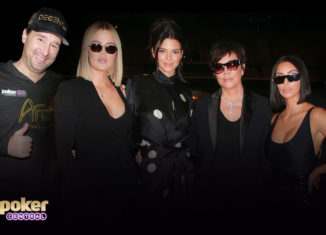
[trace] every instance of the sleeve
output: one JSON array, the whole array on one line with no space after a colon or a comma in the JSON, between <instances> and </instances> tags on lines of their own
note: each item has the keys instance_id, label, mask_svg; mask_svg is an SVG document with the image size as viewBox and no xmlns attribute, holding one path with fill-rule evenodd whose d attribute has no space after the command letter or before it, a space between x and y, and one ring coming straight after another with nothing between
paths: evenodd
<instances>
[{"instance_id":1,"label":"sleeve","mask_svg":"<svg viewBox=\"0 0 326 235\"><path fill-rule=\"evenodd\" d=\"M1 135L0 140L0 157L6 157L10 156L8 154L8 148L9 138L8 136L2 137Z\"/></svg>"},{"instance_id":2,"label":"sleeve","mask_svg":"<svg viewBox=\"0 0 326 235\"><path fill-rule=\"evenodd\" d=\"M137 123L136 103L135 100L135 83L133 79L131 78L129 78L126 82L126 86L125 90L126 94L126 99L132 114L133 121L132 136L132 152L135 156L139 148L139 129Z\"/></svg>"},{"instance_id":3,"label":"sleeve","mask_svg":"<svg viewBox=\"0 0 326 235\"><path fill-rule=\"evenodd\" d=\"M198 114L199 116L198 110L197 101L196 101L192 103L191 113L192 111L191 120L190 118L189 132L188 145L190 149L190 152L192 156L196 156L198 152L197 145L197 133L196 135L197 129L197 124Z\"/></svg>"},{"instance_id":4,"label":"sleeve","mask_svg":"<svg viewBox=\"0 0 326 235\"><path fill-rule=\"evenodd\" d=\"M131 111L133 116L136 116L135 109L135 96L134 85L135 87L134 80L131 78L129 78L128 80L127 78L125 90L126 94L126 99Z\"/></svg>"},{"instance_id":5,"label":"sleeve","mask_svg":"<svg viewBox=\"0 0 326 235\"><path fill-rule=\"evenodd\" d=\"M62 183L63 189L64 191L71 183L72 176L74 173L74 163L73 165L74 158L72 154L72 150L75 149L75 136L76 128L78 121L79 112L77 100L78 100L78 95L73 94L73 91L64 83L59 86L57 93L55 97L55 109L54 113L55 127L55 134L56 150L57 160L59 164Z\"/></svg>"},{"instance_id":6,"label":"sleeve","mask_svg":"<svg viewBox=\"0 0 326 235\"><path fill-rule=\"evenodd\" d=\"M265 122L264 121L263 132L262 141L260 150L261 162L261 171L263 178L265 181L269 179L271 174L271 165L268 159L267 158L267 154L265 150L265 143L268 137L270 129L271 123L270 125L270 121L272 117L272 112L270 108L269 103L267 99L265 99L263 105L260 109L263 113Z\"/></svg>"},{"instance_id":7,"label":"sleeve","mask_svg":"<svg viewBox=\"0 0 326 235\"><path fill-rule=\"evenodd\" d=\"M194 102L192 94L192 91L191 90L187 88L186 90L185 90L188 97L189 103L189 113L190 115L194 107Z\"/></svg>"},{"instance_id":8,"label":"sleeve","mask_svg":"<svg viewBox=\"0 0 326 235\"><path fill-rule=\"evenodd\" d=\"M9 140L13 133L16 128L18 130L17 126L15 123L17 122L15 117L10 114L12 112L8 111L9 107L15 107L15 102L13 98L12 100L14 103L8 103L3 100L1 94L0 97L0 157L10 157L8 154L8 146Z\"/></svg>"}]
</instances>

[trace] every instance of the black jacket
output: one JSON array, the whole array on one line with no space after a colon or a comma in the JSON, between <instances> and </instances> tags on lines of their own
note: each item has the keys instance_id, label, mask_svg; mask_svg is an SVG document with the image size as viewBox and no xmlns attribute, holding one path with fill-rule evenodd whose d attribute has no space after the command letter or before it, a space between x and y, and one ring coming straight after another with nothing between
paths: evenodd
<instances>
[{"instance_id":1,"label":"black jacket","mask_svg":"<svg viewBox=\"0 0 326 235\"><path fill-rule=\"evenodd\" d=\"M264 141L267 135L270 124L271 112L269 106L268 99L257 94L245 90L240 121L240 160L238 174L238 188L233 191L238 194L238 200L233 207L243 208L247 211L255 208L260 199L261 188L265 172L269 169L264 154ZM194 155L194 159L196 170L196 191L200 201L205 201L208 207L210 207L215 195L219 193L219 189L213 185L215 175L214 168L214 160L216 153L217 134L219 130L218 123L218 110L220 106L221 88L211 95L201 97L196 101L191 122L189 143L191 147L191 151Z\"/></svg>"}]
</instances>

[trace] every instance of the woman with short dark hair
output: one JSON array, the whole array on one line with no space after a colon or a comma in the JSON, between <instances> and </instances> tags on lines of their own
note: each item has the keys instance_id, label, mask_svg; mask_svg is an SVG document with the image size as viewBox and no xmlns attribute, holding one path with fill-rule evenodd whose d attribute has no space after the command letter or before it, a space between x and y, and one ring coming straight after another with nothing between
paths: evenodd
<instances>
[{"instance_id":1,"label":"woman with short dark hair","mask_svg":"<svg viewBox=\"0 0 326 235\"><path fill-rule=\"evenodd\" d=\"M267 98L247 90L242 83L242 78L245 72L246 62L245 50L240 43L232 41L220 41L211 48L209 61L214 76L220 87L217 91L210 95L200 97L196 102L192 118L190 130L190 142L191 152L197 155L195 159L196 165L196 208L199 214L207 215L211 218L230 218L235 219L237 215L243 214L247 215L257 215L260 202L264 170L264 153L263 148L266 135L267 136L271 114Z\"/></svg>"},{"instance_id":2,"label":"woman with short dark hair","mask_svg":"<svg viewBox=\"0 0 326 235\"><path fill-rule=\"evenodd\" d=\"M272 109L278 109L282 108L286 105L285 98L281 96L276 83L275 83L274 79L276 76L276 71L279 64L287 61L293 64L300 72L300 79L301 83L300 90L300 97L298 101L298 104L300 104L308 100L308 99L311 94L311 90L308 71L303 61L297 57L290 55L286 55L288 56L283 56L277 61L272 70L270 84L270 101Z\"/></svg>"},{"instance_id":3,"label":"woman with short dark hair","mask_svg":"<svg viewBox=\"0 0 326 235\"><path fill-rule=\"evenodd\" d=\"M296 56L288 55L280 58L275 64L271 74L270 92L270 100L272 107L281 111L277 113L272 117L271 122L272 126L265 146L268 157L272 165L272 185L270 194L273 208L278 216L294 218L311 215L313 206L314 206L311 195L315 194L314 188L319 188L320 175L326 173L326 165L319 165L318 156L321 145L326 135L326 110L313 105L307 101L310 91L309 77L307 69L303 61Z\"/></svg>"}]
</instances>

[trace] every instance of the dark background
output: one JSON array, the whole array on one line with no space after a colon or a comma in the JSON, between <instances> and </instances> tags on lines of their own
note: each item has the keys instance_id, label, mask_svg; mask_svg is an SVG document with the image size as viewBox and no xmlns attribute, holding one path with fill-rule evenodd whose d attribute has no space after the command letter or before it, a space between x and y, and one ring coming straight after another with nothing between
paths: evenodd
<instances>
[{"instance_id":1,"label":"dark background","mask_svg":"<svg viewBox=\"0 0 326 235\"><path fill-rule=\"evenodd\" d=\"M191 2L173 2L153 1L148 3L132 2L68 2L41 1L37 3L12 3L8 6L1 7L3 12L0 17L3 26L1 39L2 51L0 55L0 61L18 60L22 51L21 35L23 30L32 14L43 6L55 8L62 12L68 22L69 28L67 38L70 43L69 47L62 46L56 61L51 68L69 78L75 74L81 46L82 37L85 30L91 23L100 20L105 20L116 26L122 42L124 65L124 77L127 78L136 74L150 71L149 61L149 55L146 51L148 36L148 29L151 23L162 16L173 18L180 24L187 38L184 62L184 74L189 86L196 95L214 91L217 87L217 83L214 79L208 65L208 56L211 46L221 38L229 38L239 41L246 48L247 54L246 72L244 78L244 85L257 92L267 96L269 87L269 78L273 65L277 59L283 55L290 54L296 55L305 61L308 68L313 90L319 89L326 81L324 74L326 46L326 24L324 8L312 2L288 4L284 2L279 2L241 3L233 1L207 2L203 1Z\"/></svg>"}]
</instances>

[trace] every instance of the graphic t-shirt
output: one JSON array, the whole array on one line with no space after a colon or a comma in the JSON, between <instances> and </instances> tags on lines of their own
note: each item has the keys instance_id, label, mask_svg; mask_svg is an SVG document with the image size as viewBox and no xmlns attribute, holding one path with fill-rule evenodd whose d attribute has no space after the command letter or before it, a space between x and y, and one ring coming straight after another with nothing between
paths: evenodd
<instances>
[{"instance_id":1,"label":"graphic t-shirt","mask_svg":"<svg viewBox=\"0 0 326 235\"><path fill-rule=\"evenodd\" d=\"M9 200L5 196L18 199L22 196L40 195L43 191L48 174L50 163L50 156L54 153L51 148L53 129L53 98L55 94L57 86L63 79L61 76L49 70L39 81L35 83L17 70L12 61L0 64L0 200L4 199ZM25 123L29 123L29 128L25 135L30 136L33 140L33 145L30 157L24 159L20 159L9 156L7 150L9 138L18 130L22 128Z\"/></svg>"}]
</instances>

